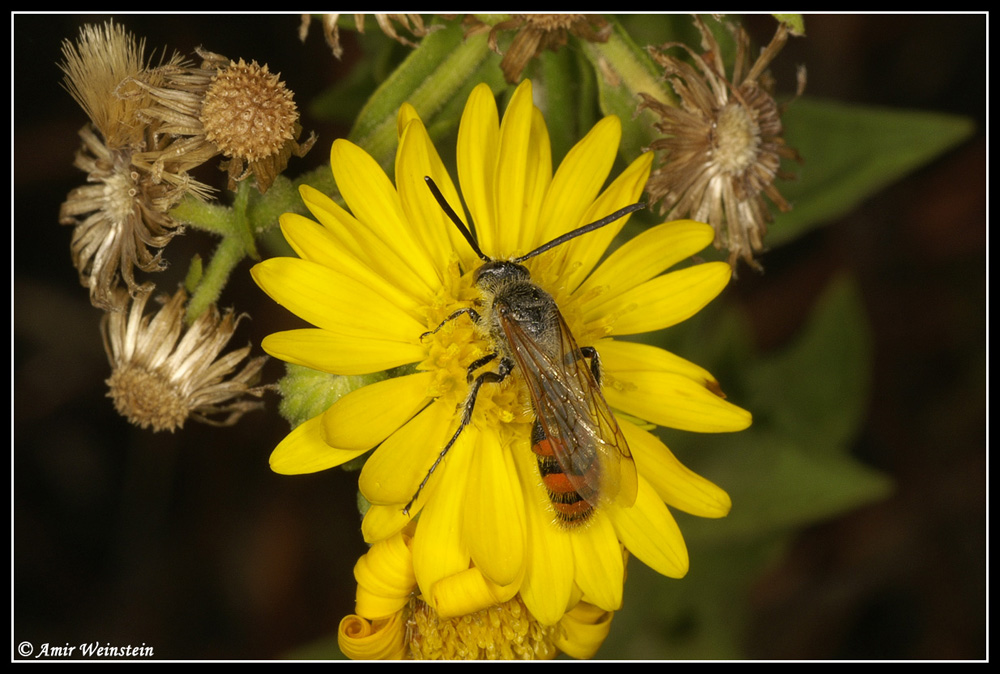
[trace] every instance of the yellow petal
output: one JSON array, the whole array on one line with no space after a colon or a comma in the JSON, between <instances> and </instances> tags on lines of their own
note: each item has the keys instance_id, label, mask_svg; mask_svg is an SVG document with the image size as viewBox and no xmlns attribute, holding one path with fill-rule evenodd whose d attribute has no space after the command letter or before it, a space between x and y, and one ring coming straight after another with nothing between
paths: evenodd
<instances>
[{"instance_id":1,"label":"yellow petal","mask_svg":"<svg viewBox=\"0 0 1000 674\"><path fill-rule=\"evenodd\" d=\"M337 246L363 262L397 287L428 303L432 300L437 288L429 286L411 269L407 261L407 251L399 250L362 223L327 196L304 184L299 191L304 203L321 225L332 234ZM279 223L304 217L297 214L286 213L279 218Z\"/></svg>"},{"instance_id":2,"label":"yellow petal","mask_svg":"<svg viewBox=\"0 0 1000 674\"><path fill-rule=\"evenodd\" d=\"M270 456L270 467L276 473L287 475L313 473L343 464L363 454L366 450L354 450L338 449L327 444L322 438L322 414L301 424L293 430L279 443Z\"/></svg>"},{"instance_id":3,"label":"yellow petal","mask_svg":"<svg viewBox=\"0 0 1000 674\"><path fill-rule=\"evenodd\" d=\"M398 534L411 520L414 513L404 514L399 504L385 505L374 504L369 507L362 520L362 533L364 541L370 545ZM433 493L433 485L429 485L424 491L429 494Z\"/></svg>"},{"instance_id":4,"label":"yellow petal","mask_svg":"<svg viewBox=\"0 0 1000 674\"><path fill-rule=\"evenodd\" d=\"M711 518L725 517L729 512L732 504L729 495L718 486L684 466L656 436L630 423L622 421L621 425L639 472L667 505L697 516Z\"/></svg>"},{"instance_id":5,"label":"yellow petal","mask_svg":"<svg viewBox=\"0 0 1000 674\"><path fill-rule=\"evenodd\" d=\"M376 504L399 504L404 507L414 497L421 482L426 478L431 467L453 432L451 424L455 412L451 405L438 401L421 411L386 439L366 462L359 478L359 488L369 502ZM431 479L439 476L432 474Z\"/></svg>"},{"instance_id":6,"label":"yellow petal","mask_svg":"<svg viewBox=\"0 0 1000 674\"><path fill-rule=\"evenodd\" d=\"M444 269L453 255L457 254L470 266L477 258L467 242L434 197L424 177L431 178L456 214L463 214L463 209L457 191L424 126L419 119L413 119L405 127L400 138L397 155L395 178L404 212L408 221L418 226L421 240L429 254L439 268Z\"/></svg>"},{"instance_id":7,"label":"yellow petal","mask_svg":"<svg viewBox=\"0 0 1000 674\"><path fill-rule=\"evenodd\" d=\"M496 161L495 187L496 221L495 243L488 249L483 245L484 252L492 258L507 258L526 251L519 251L519 237L528 222L537 222L537 211L532 212L534 180L537 176L536 166L529 169L528 162L534 155L531 145L533 121L535 112L530 81L526 80L517 87L505 112L500 128L500 138Z\"/></svg>"},{"instance_id":8,"label":"yellow petal","mask_svg":"<svg viewBox=\"0 0 1000 674\"><path fill-rule=\"evenodd\" d=\"M402 617L402 613L398 612L389 618L370 622L360 616L348 615L341 621L338 631L338 644L342 652L351 659L364 660L403 659L407 653L408 647L406 640L406 622Z\"/></svg>"},{"instance_id":9,"label":"yellow petal","mask_svg":"<svg viewBox=\"0 0 1000 674\"><path fill-rule=\"evenodd\" d=\"M267 336L262 340L262 348L269 354L286 362L302 365L325 372L344 375L373 373L421 360L425 355L425 349L422 345L381 339L346 336L319 329L300 329L275 333Z\"/></svg>"},{"instance_id":10,"label":"yellow petal","mask_svg":"<svg viewBox=\"0 0 1000 674\"><path fill-rule=\"evenodd\" d=\"M601 292L594 302L584 305L588 311L610 301L615 301L624 292L656 276L675 264L702 250L714 240L714 231L710 226L690 220L682 220L662 224L648 229L626 242L609 256L580 287L576 292L582 294L598 288Z\"/></svg>"},{"instance_id":11,"label":"yellow petal","mask_svg":"<svg viewBox=\"0 0 1000 674\"><path fill-rule=\"evenodd\" d=\"M576 566L575 580L581 590L586 601L609 611L617 610L621 607L624 578L624 562L621 547L611 522L601 510L596 510L590 518L586 526L576 527L571 538Z\"/></svg>"},{"instance_id":12,"label":"yellow petal","mask_svg":"<svg viewBox=\"0 0 1000 674\"><path fill-rule=\"evenodd\" d=\"M579 602L561 621L554 640L557 648L568 656L579 659L588 659L594 656L608 635L614 613L597 607L585 602Z\"/></svg>"},{"instance_id":13,"label":"yellow petal","mask_svg":"<svg viewBox=\"0 0 1000 674\"><path fill-rule=\"evenodd\" d=\"M547 191L540 215L536 246L551 240L577 227L587 224L582 218L597 196L609 174L616 156L621 135L621 123L616 115L602 118L567 154L559 166Z\"/></svg>"},{"instance_id":14,"label":"yellow petal","mask_svg":"<svg viewBox=\"0 0 1000 674\"><path fill-rule=\"evenodd\" d=\"M345 274L312 262L295 258L270 258L250 269L254 279L270 297L296 315L317 327L348 335L389 339L394 341L418 343L420 334L426 329L414 317L398 307L410 301L405 293L390 291L390 300L364 283Z\"/></svg>"},{"instance_id":15,"label":"yellow petal","mask_svg":"<svg viewBox=\"0 0 1000 674\"><path fill-rule=\"evenodd\" d=\"M524 516L524 504L517 472L510 450L503 448L496 432L480 432L474 448L470 472L468 476L470 498L465 511L464 528L473 562L489 580L499 585L508 585L524 573L526 536Z\"/></svg>"},{"instance_id":16,"label":"yellow petal","mask_svg":"<svg viewBox=\"0 0 1000 674\"><path fill-rule=\"evenodd\" d=\"M614 335L634 334L659 330L677 324L691 317L718 295L730 280L731 268L725 262L708 262L668 273L645 282L619 296L613 304L606 304L586 312L585 319L588 323L599 323L603 317L611 317ZM607 310L612 306L614 314Z\"/></svg>"},{"instance_id":17,"label":"yellow petal","mask_svg":"<svg viewBox=\"0 0 1000 674\"><path fill-rule=\"evenodd\" d=\"M520 449L515 445L513 453L523 486L528 540L526 573L520 589L522 599L535 618L544 625L555 625L566 612L573 589L574 561L570 532L556 522L549 499L538 474L537 462L525 443Z\"/></svg>"},{"instance_id":18,"label":"yellow petal","mask_svg":"<svg viewBox=\"0 0 1000 674\"><path fill-rule=\"evenodd\" d=\"M368 287L386 301L390 301L418 321L422 318L422 310L430 298L425 295L419 296L413 292L413 288L399 286L374 269L343 247L341 243L331 231L312 221L305 218L292 218L283 216L280 221L282 232L286 240L300 258L311 261L350 277Z\"/></svg>"},{"instance_id":19,"label":"yellow petal","mask_svg":"<svg viewBox=\"0 0 1000 674\"><path fill-rule=\"evenodd\" d=\"M370 449L379 444L411 418L429 402L427 391L433 379L432 373L418 373L383 380L353 391L337 401L323 414L323 433L326 441L334 446L350 449Z\"/></svg>"},{"instance_id":20,"label":"yellow petal","mask_svg":"<svg viewBox=\"0 0 1000 674\"><path fill-rule=\"evenodd\" d=\"M342 196L355 217L364 223L384 241L395 247L410 267L429 287L439 287L441 280L440 269L426 251L421 242L422 236L406 218L396 190L377 162L362 149L346 140L337 138L332 145L331 162L335 179Z\"/></svg>"},{"instance_id":21,"label":"yellow petal","mask_svg":"<svg viewBox=\"0 0 1000 674\"><path fill-rule=\"evenodd\" d=\"M564 286L574 290L591 271L603 255L614 238L620 232L631 216L625 216L597 230L578 237L561 247ZM581 225L597 221L620 209L638 202L647 180L652 166L653 154L649 152L642 155L632 162L593 203L585 213Z\"/></svg>"},{"instance_id":22,"label":"yellow petal","mask_svg":"<svg viewBox=\"0 0 1000 674\"><path fill-rule=\"evenodd\" d=\"M529 143L525 166L526 178L525 182L523 216L518 231L516 250L519 254L527 253L545 242L541 237L539 217L543 202L552 178L551 144L544 118L540 110L533 108L533 112Z\"/></svg>"},{"instance_id":23,"label":"yellow petal","mask_svg":"<svg viewBox=\"0 0 1000 674\"><path fill-rule=\"evenodd\" d=\"M666 372L684 376L706 387L717 388L719 383L709 372L697 365L670 352L655 346L633 342L606 339L598 341L595 345L599 353L603 368L612 378L616 373L632 371L649 371Z\"/></svg>"},{"instance_id":24,"label":"yellow petal","mask_svg":"<svg viewBox=\"0 0 1000 674\"><path fill-rule=\"evenodd\" d=\"M664 372L634 372L617 373L614 381L604 388L605 397L612 407L657 425L689 431L710 433L739 431L748 427L752 420L750 413L728 402L703 386L685 376Z\"/></svg>"},{"instance_id":25,"label":"yellow petal","mask_svg":"<svg viewBox=\"0 0 1000 674\"><path fill-rule=\"evenodd\" d=\"M414 571L420 588L433 607L433 596L431 591L440 580L467 570L470 565L470 554L461 533L461 524L467 496L466 482L471 460L471 433L463 433L437 470L437 487L432 498L428 500L421 513L413 541Z\"/></svg>"},{"instance_id":26,"label":"yellow petal","mask_svg":"<svg viewBox=\"0 0 1000 674\"><path fill-rule=\"evenodd\" d=\"M460 185L481 246L485 250L496 250L496 235L494 182L497 148L499 141L499 117L494 96L488 85L482 83L475 87L468 98L459 127L457 149L457 161Z\"/></svg>"},{"instance_id":27,"label":"yellow petal","mask_svg":"<svg viewBox=\"0 0 1000 674\"><path fill-rule=\"evenodd\" d=\"M617 536L629 551L651 568L661 574L673 578L680 578L687 574L689 563L687 549L680 530L668 509L645 480L640 478L636 504L630 508L622 508L612 504L608 506L609 517L613 523Z\"/></svg>"}]
</instances>

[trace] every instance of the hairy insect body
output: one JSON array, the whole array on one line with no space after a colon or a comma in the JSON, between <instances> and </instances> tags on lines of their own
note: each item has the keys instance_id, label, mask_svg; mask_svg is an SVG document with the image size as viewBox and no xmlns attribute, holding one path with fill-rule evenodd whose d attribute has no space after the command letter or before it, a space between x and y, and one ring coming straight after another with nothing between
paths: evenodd
<instances>
[{"instance_id":1,"label":"hairy insect body","mask_svg":"<svg viewBox=\"0 0 1000 674\"><path fill-rule=\"evenodd\" d=\"M600 504L614 503L628 508L635 503L638 477L628 444L600 388L601 373L598 354L592 346L578 347L552 296L534 282L522 262L643 208L645 204L634 204L556 238L526 254L510 260L494 260L483 253L475 237L450 206L429 177L425 179L435 198L483 263L476 269L473 281L482 296L475 306L456 310L428 335L450 322L466 314L494 349L468 365L469 390L457 429L441 451L403 511L407 515L433 473L463 431L470 424L481 386L503 382L516 368L530 395L534 417L531 439L542 479L557 519L568 527L586 521Z\"/></svg>"},{"instance_id":2,"label":"hairy insect body","mask_svg":"<svg viewBox=\"0 0 1000 674\"><path fill-rule=\"evenodd\" d=\"M503 357L512 357L509 344L504 337L503 323L508 322L516 323L524 332L542 345L544 340L548 340L547 350L551 352L557 347L558 309L551 295L531 281L527 268L520 264L504 261L496 261L485 264L476 271L474 282L483 295L483 311L481 325Z\"/></svg>"},{"instance_id":3,"label":"hairy insect body","mask_svg":"<svg viewBox=\"0 0 1000 674\"><path fill-rule=\"evenodd\" d=\"M572 526L585 522L602 498L616 498L620 489L620 457L624 455L632 468L628 449L600 390L600 373L597 352L591 348L582 349L577 346L552 296L533 282L526 267L510 261L489 261L477 270L474 281L482 293L482 313L475 316L496 350L500 361L498 372L506 373L515 367L521 372L530 393L535 417L531 437L532 450L537 456L539 471L556 515L562 523ZM470 369L470 374L490 360L480 359ZM627 490L624 498L634 498Z\"/></svg>"}]
</instances>

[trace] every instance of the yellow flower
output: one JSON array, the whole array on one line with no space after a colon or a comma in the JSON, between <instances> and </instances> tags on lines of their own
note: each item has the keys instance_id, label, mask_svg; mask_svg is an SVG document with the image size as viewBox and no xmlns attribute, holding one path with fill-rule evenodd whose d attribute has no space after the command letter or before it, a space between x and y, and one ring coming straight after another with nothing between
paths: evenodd
<instances>
[{"instance_id":1,"label":"yellow flower","mask_svg":"<svg viewBox=\"0 0 1000 674\"><path fill-rule=\"evenodd\" d=\"M427 336L457 311L482 300L472 278L481 262L429 191L424 178L431 177L455 212L462 212L460 196L413 107L405 104L399 112L395 186L367 152L345 140L334 142L331 155L333 174L350 213L316 190L304 186L300 192L317 222L291 213L281 217L282 232L300 258L272 258L251 270L257 283L278 302L316 327L268 335L263 349L282 360L327 372L351 376L415 364L410 373L370 384L345 395L322 414L297 426L273 452L270 466L281 474L307 473L339 465L376 447L360 475L359 488L370 504L361 528L369 544L387 540L412 525L412 571L421 598L444 619L468 614L518 598L541 625L557 625L580 601L606 612L620 608L626 550L662 574L681 578L688 568L687 550L667 505L701 516L722 517L731 507L726 492L683 467L644 422L701 432L738 431L750 425L750 414L721 399L717 382L706 370L658 348L610 338L665 328L691 316L718 294L730 279L731 267L718 261L661 273L712 243L712 228L690 221L665 223L642 233L596 266L627 218L573 239L525 262L534 282L551 294L579 346L596 348L603 366L605 395L629 444L639 474L635 504L598 506L581 525L569 526L557 518L531 449L532 403L520 372L480 388L469 423L431 476L427 472L456 430L469 391L468 366L496 350L489 336L463 315ZM492 92L482 84L471 93L460 124L457 154L458 178L482 251L493 260L509 259L637 201L651 169L651 153L638 158L602 191L616 156L621 130L617 117L604 118L567 155L554 173L546 126L526 80L516 89L501 124ZM403 511L427 479L408 514Z\"/></svg>"},{"instance_id":2,"label":"yellow flower","mask_svg":"<svg viewBox=\"0 0 1000 674\"><path fill-rule=\"evenodd\" d=\"M374 545L356 564L354 574L358 584L356 607L357 613L343 618L338 631L338 641L343 652L353 659L373 660L378 659L552 659L559 650L579 659L592 656L603 642L609 631L612 614L581 601L555 625L543 625L533 618L520 597L465 615L449 618L440 615L416 594L416 581L413 573L412 538L408 532L401 532Z\"/></svg>"}]
</instances>

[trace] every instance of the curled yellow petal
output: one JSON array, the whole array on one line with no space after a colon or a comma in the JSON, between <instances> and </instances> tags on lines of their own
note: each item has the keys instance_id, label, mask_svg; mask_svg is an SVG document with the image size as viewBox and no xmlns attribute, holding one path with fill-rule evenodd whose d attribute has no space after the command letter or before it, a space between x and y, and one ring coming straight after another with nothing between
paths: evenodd
<instances>
[{"instance_id":1,"label":"curled yellow petal","mask_svg":"<svg viewBox=\"0 0 1000 674\"><path fill-rule=\"evenodd\" d=\"M387 617L404 608L416 586L408 537L398 534L390 538L379 542L357 561L354 570L354 575L358 585L356 601L356 612L371 619Z\"/></svg>"},{"instance_id":2,"label":"curled yellow petal","mask_svg":"<svg viewBox=\"0 0 1000 674\"><path fill-rule=\"evenodd\" d=\"M555 640L557 648L571 657L579 659L587 659L594 656L606 638L610 630L613 613L581 601L577 606L567 613L560 623Z\"/></svg>"},{"instance_id":3,"label":"curled yellow petal","mask_svg":"<svg viewBox=\"0 0 1000 674\"><path fill-rule=\"evenodd\" d=\"M517 594L517 583L512 583L505 586L498 585L486 579L478 568L471 567L463 571L448 576L435 583L432 589L429 603L442 618L452 618L472 614L483 609L505 602Z\"/></svg>"},{"instance_id":4,"label":"curled yellow petal","mask_svg":"<svg viewBox=\"0 0 1000 674\"><path fill-rule=\"evenodd\" d=\"M342 619L338 629L338 643L341 650L347 657L357 660L398 660L406 657L407 647L405 638L406 624L400 611L388 618L371 621L356 615L349 615Z\"/></svg>"}]
</instances>

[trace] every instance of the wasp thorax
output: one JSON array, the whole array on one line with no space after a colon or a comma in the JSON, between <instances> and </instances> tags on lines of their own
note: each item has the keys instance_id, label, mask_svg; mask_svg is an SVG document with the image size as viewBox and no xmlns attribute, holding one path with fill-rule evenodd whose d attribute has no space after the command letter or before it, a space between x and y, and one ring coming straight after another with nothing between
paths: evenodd
<instances>
[{"instance_id":1,"label":"wasp thorax","mask_svg":"<svg viewBox=\"0 0 1000 674\"><path fill-rule=\"evenodd\" d=\"M476 270L474 276L474 284L482 290L489 292L495 292L498 286L514 280L530 280L530 273L523 265L513 262L500 260L487 262Z\"/></svg>"}]
</instances>

